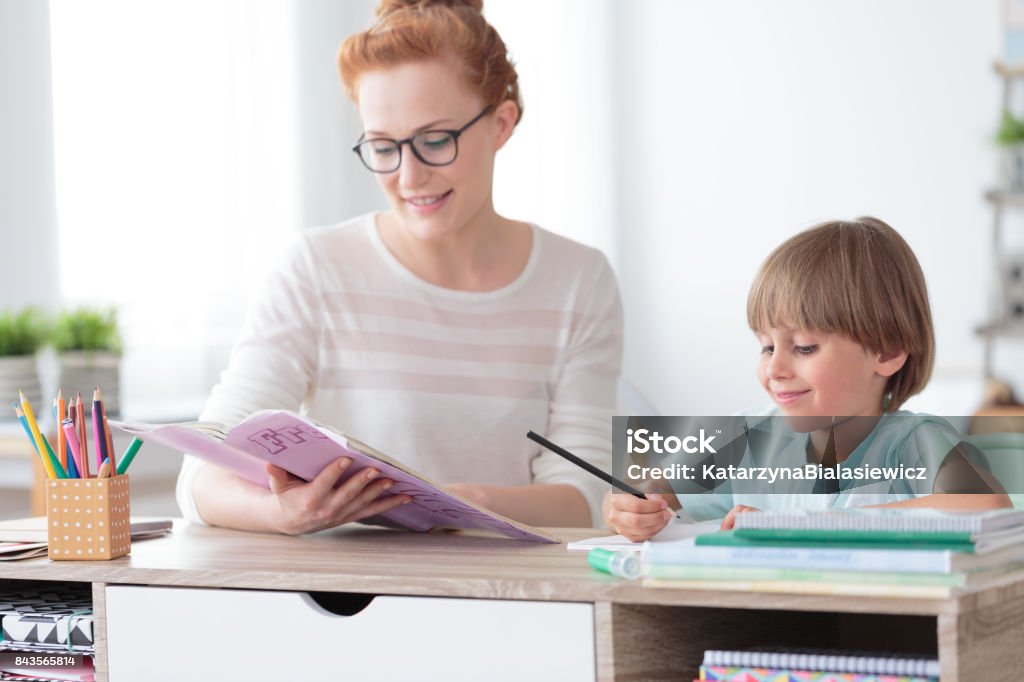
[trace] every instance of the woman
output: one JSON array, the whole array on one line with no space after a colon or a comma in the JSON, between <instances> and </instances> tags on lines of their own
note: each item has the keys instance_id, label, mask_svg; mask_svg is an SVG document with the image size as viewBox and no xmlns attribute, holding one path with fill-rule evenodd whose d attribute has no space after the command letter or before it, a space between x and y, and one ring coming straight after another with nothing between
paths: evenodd
<instances>
[{"instance_id":1,"label":"woman","mask_svg":"<svg viewBox=\"0 0 1024 682\"><path fill-rule=\"evenodd\" d=\"M303 232L252 311L219 386L215 387L201 418L232 424L261 408L298 409L393 456L482 506L531 525L594 526L600 518L601 482L524 438L527 429L537 430L600 467L610 468L610 422L621 355L621 309L613 274L602 254L531 225L497 215L492 202L493 163L523 114L516 75L501 38L482 16L482 2L382 1L376 26L345 41L338 56L342 79L361 116L365 131L354 148L363 164L376 175L391 210ZM300 534L367 518L410 500L386 493L390 483L368 468L334 489L348 462L343 458L308 483L268 464L269 491L187 456L178 483L178 503L190 520L245 529Z\"/></svg>"}]
</instances>

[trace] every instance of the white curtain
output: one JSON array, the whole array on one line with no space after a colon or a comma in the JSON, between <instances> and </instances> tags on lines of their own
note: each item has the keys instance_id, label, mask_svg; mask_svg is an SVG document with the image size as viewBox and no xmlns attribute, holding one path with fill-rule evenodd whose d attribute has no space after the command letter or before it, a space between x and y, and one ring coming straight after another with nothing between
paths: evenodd
<instances>
[{"instance_id":1,"label":"white curtain","mask_svg":"<svg viewBox=\"0 0 1024 682\"><path fill-rule=\"evenodd\" d=\"M197 411L225 363L250 300L281 247L310 216L309 205L319 206L319 220L341 219L323 197L337 191L336 207L367 193L363 187L327 187L322 179L344 175L323 170L341 162L336 151L318 141L355 139L354 116L342 117L340 91L332 63L337 41L356 27L336 24L326 52L322 42L303 40L318 22L308 17L326 4L267 0L89 0L52 0L51 9L55 134L62 298L66 304L118 305L125 337L123 399L127 412L144 417L185 417ZM323 64L316 76L299 73L314 51ZM366 11L367 2L345 3L347 12Z\"/></svg>"}]
</instances>

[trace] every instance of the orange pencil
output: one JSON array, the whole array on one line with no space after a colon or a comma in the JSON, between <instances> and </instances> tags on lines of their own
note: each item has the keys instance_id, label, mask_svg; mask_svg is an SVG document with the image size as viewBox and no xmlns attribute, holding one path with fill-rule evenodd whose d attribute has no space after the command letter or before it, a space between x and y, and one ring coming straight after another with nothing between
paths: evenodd
<instances>
[{"instance_id":1,"label":"orange pencil","mask_svg":"<svg viewBox=\"0 0 1024 682\"><path fill-rule=\"evenodd\" d=\"M76 425L83 463L83 469L80 473L81 478L86 478L90 477L89 463L88 460L89 455L88 451L86 413L80 392L78 392L76 402Z\"/></svg>"}]
</instances>

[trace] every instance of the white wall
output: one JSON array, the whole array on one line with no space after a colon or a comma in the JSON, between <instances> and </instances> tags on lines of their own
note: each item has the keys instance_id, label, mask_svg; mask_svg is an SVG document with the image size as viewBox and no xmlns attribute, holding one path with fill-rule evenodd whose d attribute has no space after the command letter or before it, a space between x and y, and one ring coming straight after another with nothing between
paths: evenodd
<instances>
[{"instance_id":1,"label":"white wall","mask_svg":"<svg viewBox=\"0 0 1024 682\"><path fill-rule=\"evenodd\" d=\"M0 2L0 310L31 304L47 306L55 304L58 297L56 210L54 194L53 139L51 105L49 24L47 2L13 1Z\"/></svg>"},{"instance_id":2,"label":"white wall","mask_svg":"<svg viewBox=\"0 0 1024 682\"><path fill-rule=\"evenodd\" d=\"M940 349L935 380L916 408L944 412L971 409L980 391L981 344L970 331L985 316L990 212L979 196L995 177L995 151L989 142L998 118L999 84L990 67L1002 49L998 0L829 0L686 0L486 0L485 9L519 64L526 109L524 122L500 157L495 195L498 208L516 218L530 219L606 250L619 274L627 314L626 376L665 413L728 413L762 401L752 373L757 349L743 319L746 291L756 267L771 248L796 231L824 219L874 213L900 229L918 253L930 283ZM0 296L55 298L55 259L18 257L20 253L54 254L46 3L31 0L0 2L0 128L5 152L0 161ZM296 180L301 226L328 222L384 205L378 191L347 149L360 129L334 73L334 52L344 35L369 25L374 1L303 0L295 3L297 90L267 96L299 99ZM1024 386L1024 343L1001 345L996 360ZM167 259L148 258L141 262L156 269ZM27 277L37 281L21 288L8 284ZM1024 224L1011 226L1024 241Z\"/></svg>"},{"instance_id":3,"label":"white wall","mask_svg":"<svg viewBox=\"0 0 1024 682\"><path fill-rule=\"evenodd\" d=\"M939 351L933 385L910 407L949 414L974 408L980 392L981 345L971 331L983 319L988 274L990 211L980 196L995 177L995 151L990 141L998 121L999 83L990 65L1003 49L998 1L772 0L635 1L614 3L620 62L608 76L616 81L621 154L617 177L619 272L627 316L625 374L666 414L719 414L765 403L754 376L757 348L745 321L746 292L758 265L774 246L799 230L826 219L877 215L900 231L916 251L929 282ZM1024 363L1001 351L1000 365L1020 377Z\"/></svg>"}]
</instances>

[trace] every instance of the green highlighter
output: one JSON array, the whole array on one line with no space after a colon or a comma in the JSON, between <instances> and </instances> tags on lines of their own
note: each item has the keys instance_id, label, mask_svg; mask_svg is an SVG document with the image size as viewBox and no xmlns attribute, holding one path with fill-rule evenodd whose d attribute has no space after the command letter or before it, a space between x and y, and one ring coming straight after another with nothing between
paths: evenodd
<instances>
[{"instance_id":1,"label":"green highlighter","mask_svg":"<svg viewBox=\"0 0 1024 682\"><path fill-rule=\"evenodd\" d=\"M632 579L640 577L642 573L642 567L638 552L615 551L599 548L594 548L588 554L588 563L595 569L621 578Z\"/></svg>"}]
</instances>

